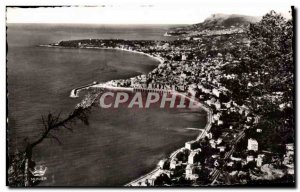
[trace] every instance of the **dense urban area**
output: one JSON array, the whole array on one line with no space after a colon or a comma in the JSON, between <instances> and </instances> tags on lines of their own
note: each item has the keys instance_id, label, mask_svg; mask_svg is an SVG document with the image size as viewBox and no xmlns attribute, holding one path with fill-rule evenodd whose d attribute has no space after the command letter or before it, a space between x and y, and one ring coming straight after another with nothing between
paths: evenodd
<instances>
[{"instance_id":1,"label":"dense urban area","mask_svg":"<svg viewBox=\"0 0 300 192\"><path fill-rule=\"evenodd\" d=\"M84 48L114 48L140 52L159 58L161 62L158 67L149 73L128 79L114 80L110 82L111 85L121 87L148 88L171 89L196 98L211 110L211 125L203 138L187 142L176 154L158 162L157 172L150 177L134 184L138 186L195 186L218 185L253 185L257 184L272 185L294 185L294 163L295 123L294 86L295 82L293 56L293 25L292 20L287 20L280 15L272 11L266 15L258 22L253 22L237 26L233 25L216 28L206 28L201 31L196 27L171 31L165 35L179 35L177 40L169 41L123 40L109 39L105 40L97 39L63 41L52 45L61 47Z\"/></svg>"}]
</instances>

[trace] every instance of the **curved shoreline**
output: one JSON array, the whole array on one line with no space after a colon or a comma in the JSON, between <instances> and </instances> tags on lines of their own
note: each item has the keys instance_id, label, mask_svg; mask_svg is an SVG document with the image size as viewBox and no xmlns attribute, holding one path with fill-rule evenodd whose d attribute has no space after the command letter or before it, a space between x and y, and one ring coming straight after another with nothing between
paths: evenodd
<instances>
[{"instance_id":1,"label":"curved shoreline","mask_svg":"<svg viewBox=\"0 0 300 192\"><path fill-rule=\"evenodd\" d=\"M203 131L200 132L196 139L198 141L202 139L209 131L211 127L212 119L212 110L206 105L194 99L177 92L176 94L183 96L189 100L197 103L201 109L204 109L207 113L207 123ZM161 170L160 168L156 167L155 169L144 175L143 175L136 179L124 185L124 186L128 187L133 186L140 186L137 184L146 180L146 179L150 179L153 175L158 174ZM171 159L177 155L184 147L182 147L171 153L168 159ZM195 141L193 140L192 140L190 141Z\"/></svg>"},{"instance_id":2,"label":"curved shoreline","mask_svg":"<svg viewBox=\"0 0 300 192\"><path fill-rule=\"evenodd\" d=\"M77 48L52 45L39 45L44 47L63 48L85 49L99 49L116 50L125 51L138 54L145 55L160 62L158 66L161 64L163 64L165 60L162 58L156 55L152 55L148 53L144 53L144 52L127 49L115 47L116 48L110 47L106 47L108 48L102 47L81 47ZM203 138L209 131L211 127L212 117L212 111L207 105L187 96L183 94L178 92L174 92L174 93L184 97L193 102L196 102L199 107L200 108L204 109L207 113L207 122L204 131L200 130L200 132L196 138L197 141ZM124 186L128 187L131 186L139 186L138 183L149 178L158 173L162 170L157 167L155 169L146 174L141 176L126 184ZM115 80L110 80L110 81L103 83L98 83L93 85L87 86L82 89L86 89L94 87L107 87L114 88L118 89L118 87L111 86L109 82L113 81ZM170 154L168 158L172 158L177 155L177 153L181 151L184 147L183 147L176 150ZM78 95L80 91L81 89L76 91ZM71 94L75 89L79 89L77 88L73 89L72 88ZM127 87L130 88L132 87ZM190 140L193 141L195 140Z\"/></svg>"},{"instance_id":3,"label":"curved shoreline","mask_svg":"<svg viewBox=\"0 0 300 192\"><path fill-rule=\"evenodd\" d=\"M158 56L143 52L134 50L121 48L117 47L77 47L79 48L73 47L67 47L56 45L38 45L42 47L57 48L78 49L95 49L112 50L118 50L123 51L145 55L154 59L155 60L159 61L161 65L165 60L164 59Z\"/></svg>"},{"instance_id":4,"label":"curved shoreline","mask_svg":"<svg viewBox=\"0 0 300 192\"><path fill-rule=\"evenodd\" d=\"M127 49L116 47L115 48L111 47L78 47L80 48L72 47L67 47L56 45L38 45L41 47L57 48L72 49L90 49L114 50L124 51L132 53L134 53L147 56L155 60L159 61L159 63L156 68L153 69L153 70L157 68L159 65L164 63L165 59L161 58L161 57L156 55L152 55L148 53L144 53L144 52ZM71 90L70 97L73 98L79 97L78 94L79 94L81 90L87 89L91 87L96 87L97 85L106 84L109 82L113 81L114 79L104 83L99 83L89 86L90 85L82 86L78 87ZM84 88L79 88L82 87ZM134 77L136 77L135 75Z\"/></svg>"}]
</instances>

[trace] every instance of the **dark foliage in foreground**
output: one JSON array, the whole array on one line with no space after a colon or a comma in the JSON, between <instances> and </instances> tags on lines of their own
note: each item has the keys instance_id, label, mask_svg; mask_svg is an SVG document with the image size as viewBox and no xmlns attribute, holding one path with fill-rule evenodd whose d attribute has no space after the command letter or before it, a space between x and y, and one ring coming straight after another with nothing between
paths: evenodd
<instances>
[{"instance_id":1,"label":"dark foliage in foreground","mask_svg":"<svg viewBox=\"0 0 300 192\"><path fill-rule=\"evenodd\" d=\"M34 176L30 171L35 167L35 163L32 159L32 152L34 148L41 143L46 139L52 139L60 144L62 143L58 137L53 134L53 131L58 131L64 129L71 131L73 131L71 125L78 120L82 121L85 125L89 125L88 116L90 112L91 107L82 108L84 107L78 107L71 113L67 117L63 119L60 114L55 115L50 113L46 116L42 116L42 120L44 128L43 132L37 140L28 143L24 151L18 153L10 157L9 161L8 176L8 182L9 186L13 187L32 186L36 185L39 181L34 180Z\"/></svg>"}]
</instances>

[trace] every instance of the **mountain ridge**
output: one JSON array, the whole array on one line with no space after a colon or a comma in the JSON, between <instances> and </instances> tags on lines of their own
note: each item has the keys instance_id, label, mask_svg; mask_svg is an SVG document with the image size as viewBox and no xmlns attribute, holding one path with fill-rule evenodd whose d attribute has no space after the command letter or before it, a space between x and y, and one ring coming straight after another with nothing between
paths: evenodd
<instances>
[{"instance_id":1,"label":"mountain ridge","mask_svg":"<svg viewBox=\"0 0 300 192\"><path fill-rule=\"evenodd\" d=\"M222 30L235 29L240 28L238 29L243 29L251 23L253 23L257 22L262 18L257 16L253 16L234 14L230 14L216 13L206 18L203 22L190 25L182 27L171 28L169 32L167 32L168 35L172 35L177 36L182 35L186 35L197 32L201 32L205 30L213 31L218 30Z\"/></svg>"}]
</instances>

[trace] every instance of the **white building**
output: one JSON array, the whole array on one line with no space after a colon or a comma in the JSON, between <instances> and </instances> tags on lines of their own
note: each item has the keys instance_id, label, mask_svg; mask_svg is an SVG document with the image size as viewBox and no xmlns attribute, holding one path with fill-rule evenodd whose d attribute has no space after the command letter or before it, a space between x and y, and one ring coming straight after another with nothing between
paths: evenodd
<instances>
[{"instance_id":1,"label":"white building","mask_svg":"<svg viewBox=\"0 0 300 192\"><path fill-rule=\"evenodd\" d=\"M209 141L209 142L212 148L216 148L216 141L212 139L210 140Z\"/></svg>"},{"instance_id":2,"label":"white building","mask_svg":"<svg viewBox=\"0 0 300 192\"><path fill-rule=\"evenodd\" d=\"M199 146L197 141L189 141L185 143L185 148L190 150L194 150L195 149Z\"/></svg>"},{"instance_id":3,"label":"white building","mask_svg":"<svg viewBox=\"0 0 300 192\"><path fill-rule=\"evenodd\" d=\"M218 120L217 124L220 125L222 125L224 122L222 120Z\"/></svg>"},{"instance_id":4,"label":"white building","mask_svg":"<svg viewBox=\"0 0 300 192\"><path fill-rule=\"evenodd\" d=\"M222 143L223 141L223 139L222 138L218 138L216 142L217 144L218 145Z\"/></svg>"},{"instance_id":5,"label":"white building","mask_svg":"<svg viewBox=\"0 0 300 192\"><path fill-rule=\"evenodd\" d=\"M209 139L212 139L212 133L210 132L208 133L206 133L206 137Z\"/></svg>"},{"instance_id":6,"label":"white building","mask_svg":"<svg viewBox=\"0 0 300 192\"><path fill-rule=\"evenodd\" d=\"M164 173L164 171L162 170L158 170L160 171L155 172L155 174L151 176L151 178L144 182L146 183L147 182L150 186L154 186L156 180L160 175Z\"/></svg>"},{"instance_id":7,"label":"white building","mask_svg":"<svg viewBox=\"0 0 300 192\"><path fill-rule=\"evenodd\" d=\"M170 161L170 169L176 169L177 161L173 159Z\"/></svg>"},{"instance_id":8,"label":"white building","mask_svg":"<svg viewBox=\"0 0 300 192\"><path fill-rule=\"evenodd\" d=\"M288 169L288 174L294 175L294 168L288 168L287 171Z\"/></svg>"},{"instance_id":9,"label":"white building","mask_svg":"<svg viewBox=\"0 0 300 192\"><path fill-rule=\"evenodd\" d=\"M176 160L178 159L174 158L170 161L170 169L175 169L183 164L181 163L183 162Z\"/></svg>"},{"instance_id":10,"label":"white building","mask_svg":"<svg viewBox=\"0 0 300 192\"><path fill-rule=\"evenodd\" d=\"M287 157L294 156L294 144L290 143L292 144L286 144L286 155Z\"/></svg>"},{"instance_id":11,"label":"white building","mask_svg":"<svg viewBox=\"0 0 300 192\"><path fill-rule=\"evenodd\" d=\"M222 103L224 104L226 108L230 108L231 106L232 101L230 101L226 103Z\"/></svg>"},{"instance_id":12,"label":"white building","mask_svg":"<svg viewBox=\"0 0 300 192\"><path fill-rule=\"evenodd\" d=\"M219 100L216 100L215 104L214 102L214 105L218 111L219 110L221 109L221 102L220 104Z\"/></svg>"},{"instance_id":13,"label":"white building","mask_svg":"<svg viewBox=\"0 0 300 192\"><path fill-rule=\"evenodd\" d=\"M250 138L249 140L248 138L248 144L247 149L249 150L258 151L258 142L254 139Z\"/></svg>"},{"instance_id":14,"label":"white building","mask_svg":"<svg viewBox=\"0 0 300 192\"><path fill-rule=\"evenodd\" d=\"M193 164L196 163L200 155L201 149L196 149L198 150L193 150L188 157L188 162L189 164Z\"/></svg>"},{"instance_id":15,"label":"white building","mask_svg":"<svg viewBox=\"0 0 300 192\"><path fill-rule=\"evenodd\" d=\"M225 146L219 146L218 148L220 152L224 152L226 148Z\"/></svg>"},{"instance_id":16,"label":"white building","mask_svg":"<svg viewBox=\"0 0 300 192\"><path fill-rule=\"evenodd\" d=\"M162 159L164 160L160 160L158 164L158 167L161 169L165 169L166 165L167 159Z\"/></svg>"},{"instance_id":17,"label":"white building","mask_svg":"<svg viewBox=\"0 0 300 192\"><path fill-rule=\"evenodd\" d=\"M220 119L221 115L221 113L218 113L213 115L213 120L218 121Z\"/></svg>"},{"instance_id":18,"label":"white building","mask_svg":"<svg viewBox=\"0 0 300 192\"><path fill-rule=\"evenodd\" d=\"M289 151L293 151L294 149L294 144L292 143L290 144L286 144L286 150Z\"/></svg>"},{"instance_id":19,"label":"white building","mask_svg":"<svg viewBox=\"0 0 300 192\"><path fill-rule=\"evenodd\" d=\"M186 167L185 171L186 179L189 179L194 180L198 178L198 175L196 173L196 169L194 165L188 164Z\"/></svg>"},{"instance_id":20,"label":"white building","mask_svg":"<svg viewBox=\"0 0 300 192\"><path fill-rule=\"evenodd\" d=\"M255 159L256 161L257 167L261 167L263 163L263 159L264 155L263 154L259 154L257 158Z\"/></svg>"},{"instance_id":21,"label":"white building","mask_svg":"<svg viewBox=\"0 0 300 192\"><path fill-rule=\"evenodd\" d=\"M188 88L188 93L192 94L191 95L191 96L195 96L197 92L196 91L194 87L190 86Z\"/></svg>"},{"instance_id":22,"label":"white building","mask_svg":"<svg viewBox=\"0 0 300 192\"><path fill-rule=\"evenodd\" d=\"M212 92L215 96L219 97L221 92L218 90L214 88L212 91Z\"/></svg>"},{"instance_id":23,"label":"white building","mask_svg":"<svg viewBox=\"0 0 300 192\"><path fill-rule=\"evenodd\" d=\"M262 129L256 129L256 132L261 133L262 131Z\"/></svg>"},{"instance_id":24,"label":"white building","mask_svg":"<svg viewBox=\"0 0 300 192\"><path fill-rule=\"evenodd\" d=\"M232 154L230 157L231 160L236 161L241 161L243 159L239 157L234 157Z\"/></svg>"},{"instance_id":25,"label":"white building","mask_svg":"<svg viewBox=\"0 0 300 192\"><path fill-rule=\"evenodd\" d=\"M249 155L249 157L248 155L246 159L247 163L248 163L252 161L254 161L254 157L251 155Z\"/></svg>"}]
</instances>

